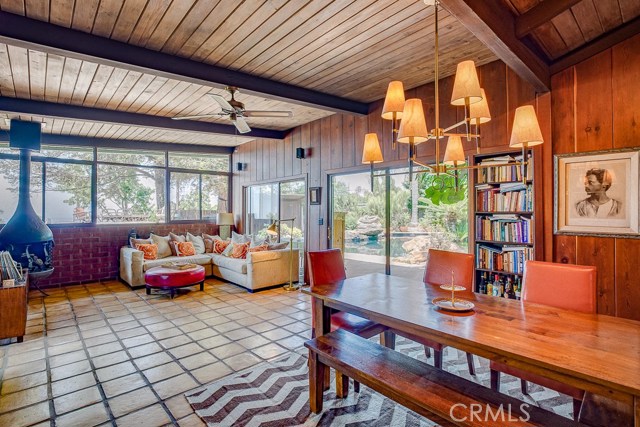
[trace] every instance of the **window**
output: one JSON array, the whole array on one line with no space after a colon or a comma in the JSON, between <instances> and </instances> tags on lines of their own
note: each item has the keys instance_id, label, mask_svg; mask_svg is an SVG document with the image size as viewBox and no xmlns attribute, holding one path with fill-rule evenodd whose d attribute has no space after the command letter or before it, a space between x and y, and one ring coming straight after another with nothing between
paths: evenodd
<instances>
[{"instance_id":1,"label":"window","mask_svg":"<svg viewBox=\"0 0 640 427\"><path fill-rule=\"evenodd\" d=\"M165 167L165 153L157 151L137 151L118 149L105 149L99 148L97 151L97 161L99 162L124 164L142 166L154 166Z\"/></svg>"},{"instance_id":2,"label":"window","mask_svg":"<svg viewBox=\"0 0 640 427\"><path fill-rule=\"evenodd\" d=\"M0 170L2 171L0 174L0 199L2 202L0 205L0 223L5 224L12 216L16 208L18 200L18 176L19 162L16 160L0 159Z\"/></svg>"},{"instance_id":3,"label":"window","mask_svg":"<svg viewBox=\"0 0 640 427\"><path fill-rule=\"evenodd\" d=\"M228 155L192 153L169 153L169 167L177 169L186 169L206 171L228 172L230 168L229 156Z\"/></svg>"},{"instance_id":4,"label":"window","mask_svg":"<svg viewBox=\"0 0 640 427\"><path fill-rule=\"evenodd\" d=\"M226 212L228 207L227 203L228 195L228 177L219 175L200 174L177 172L172 171L170 175L170 180L171 220L210 220L215 218L218 212Z\"/></svg>"}]
</instances>

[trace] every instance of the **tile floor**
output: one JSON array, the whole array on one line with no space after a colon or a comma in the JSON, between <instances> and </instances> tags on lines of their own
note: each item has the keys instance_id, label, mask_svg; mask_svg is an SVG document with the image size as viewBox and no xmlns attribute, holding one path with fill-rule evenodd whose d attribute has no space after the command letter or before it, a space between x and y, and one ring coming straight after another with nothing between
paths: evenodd
<instances>
[{"instance_id":1,"label":"tile floor","mask_svg":"<svg viewBox=\"0 0 640 427\"><path fill-rule=\"evenodd\" d=\"M25 342L0 346L0 426L49 426L54 427L107 425L152 427L165 425L196 426L203 425L183 396L184 392L301 346L310 335L310 305L308 297L298 292L285 293L281 288L251 294L231 284L209 279L203 292L185 290L172 300L163 295L146 295L144 290L133 291L117 281L68 287L48 291L50 296L43 298L36 292L31 294Z\"/></svg>"}]
</instances>

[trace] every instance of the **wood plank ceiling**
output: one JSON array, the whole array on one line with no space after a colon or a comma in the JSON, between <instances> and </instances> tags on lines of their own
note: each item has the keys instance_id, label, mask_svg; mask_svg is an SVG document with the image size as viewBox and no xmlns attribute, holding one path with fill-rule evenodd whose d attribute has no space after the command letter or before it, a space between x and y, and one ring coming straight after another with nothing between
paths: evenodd
<instances>
[{"instance_id":1,"label":"wood plank ceiling","mask_svg":"<svg viewBox=\"0 0 640 427\"><path fill-rule=\"evenodd\" d=\"M0 10L16 14L150 49L362 102L370 102L383 98L389 81L400 78L408 89L433 81L434 8L416 0L172 0L0 0ZM219 109L205 93L225 93L219 89L155 75L5 44L0 44L0 95L169 117L177 115L216 113ZM479 65L496 60L495 55L444 10L440 14L440 76L452 75L460 60L473 59ZM292 110L295 117L280 119L251 118L247 121L253 126L268 129L285 130L333 114L329 111L240 93L238 99L254 110ZM56 123L51 128L75 133L79 129L97 129L99 124L61 126ZM143 135L142 130L125 130L112 133L114 139L119 135ZM209 121L228 124L225 119L205 119ZM148 131L148 138L159 138Z\"/></svg>"}]
</instances>

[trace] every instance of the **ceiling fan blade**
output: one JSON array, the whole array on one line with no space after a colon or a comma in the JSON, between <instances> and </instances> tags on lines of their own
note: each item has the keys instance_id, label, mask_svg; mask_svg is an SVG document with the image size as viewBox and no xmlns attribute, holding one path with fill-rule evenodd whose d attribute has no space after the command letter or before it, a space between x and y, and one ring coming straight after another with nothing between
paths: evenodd
<instances>
[{"instance_id":1,"label":"ceiling fan blade","mask_svg":"<svg viewBox=\"0 0 640 427\"><path fill-rule=\"evenodd\" d=\"M172 117L173 120L188 120L206 118L221 117L219 116L227 115L224 113L218 113L214 114L197 115L189 116L184 116Z\"/></svg>"},{"instance_id":2,"label":"ceiling fan blade","mask_svg":"<svg viewBox=\"0 0 640 427\"><path fill-rule=\"evenodd\" d=\"M245 120L241 117L236 117L233 121L234 124L240 133L247 133L251 131L251 129Z\"/></svg>"},{"instance_id":3,"label":"ceiling fan blade","mask_svg":"<svg viewBox=\"0 0 640 427\"><path fill-rule=\"evenodd\" d=\"M242 114L246 117L293 117L293 111L272 111L250 110L245 110Z\"/></svg>"},{"instance_id":4,"label":"ceiling fan blade","mask_svg":"<svg viewBox=\"0 0 640 427\"><path fill-rule=\"evenodd\" d=\"M235 110L228 101L221 96L216 94L210 93L206 93L217 102L223 110L234 112Z\"/></svg>"}]
</instances>

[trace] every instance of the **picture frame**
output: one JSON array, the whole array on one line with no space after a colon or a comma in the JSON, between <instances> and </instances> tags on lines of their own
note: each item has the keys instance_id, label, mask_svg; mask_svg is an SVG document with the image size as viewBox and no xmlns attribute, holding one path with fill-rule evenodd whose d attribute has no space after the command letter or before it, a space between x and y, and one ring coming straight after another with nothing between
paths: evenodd
<instances>
[{"instance_id":1,"label":"picture frame","mask_svg":"<svg viewBox=\"0 0 640 427\"><path fill-rule=\"evenodd\" d=\"M640 209L639 178L640 148L612 150L554 155L554 234L633 238L640 237L639 207Z\"/></svg>"},{"instance_id":2,"label":"picture frame","mask_svg":"<svg viewBox=\"0 0 640 427\"><path fill-rule=\"evenodd\" d=\"M309 204L312 205L320 205L321 203L321 187L310 187L309 190Z\"/></svg>"}]
</instances>

